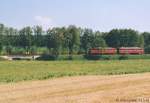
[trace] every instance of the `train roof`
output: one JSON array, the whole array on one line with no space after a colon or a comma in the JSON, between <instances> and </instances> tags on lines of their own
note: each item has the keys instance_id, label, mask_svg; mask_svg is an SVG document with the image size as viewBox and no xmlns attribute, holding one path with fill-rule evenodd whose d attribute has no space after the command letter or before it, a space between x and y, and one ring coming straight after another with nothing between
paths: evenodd
<instances>
[{"instance_id":1,"label":"train roof","mask_svg":"<svg viewBox=\"0 0 150 103\"><path fill-rule=\"evenodd\" d=\"M144 48L136 47L122 47L119 49L142 49Z\"/></svg>"},{"instance_id":2,"label":"train roof","mask_svg":"<svg viewBox=\"0 0 150 103\"><path fill-rule=\"evenodd\" d=\"M93 49L114 49L116 48L108 47L98 47L94 48L90 48Z\"/></svg>"}]
</instances>

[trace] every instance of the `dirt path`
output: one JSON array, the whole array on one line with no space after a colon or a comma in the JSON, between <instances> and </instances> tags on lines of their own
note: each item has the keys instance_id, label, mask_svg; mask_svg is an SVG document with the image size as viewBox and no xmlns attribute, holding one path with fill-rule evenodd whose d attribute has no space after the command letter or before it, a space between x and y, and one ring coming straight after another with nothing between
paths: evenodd
<instances>
[{"instance_id":1,"label":"dirt path","mask_svg":"<svg viewBox=\"0 0 150 103\"><path fill-rule=\"evenodd\" d=\"M150 103L150 73L146 73L147 74L122 75L114 76L88 76L74 77L70 77L55 79L51 80L26 82L11 84L0 85L0 103L130 103Z\"/></svg>"}]
</instances>

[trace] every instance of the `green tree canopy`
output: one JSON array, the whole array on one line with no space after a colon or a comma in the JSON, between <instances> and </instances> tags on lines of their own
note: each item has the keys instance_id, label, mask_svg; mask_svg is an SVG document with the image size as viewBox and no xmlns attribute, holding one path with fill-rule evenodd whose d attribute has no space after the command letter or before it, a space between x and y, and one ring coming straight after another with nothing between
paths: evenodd
<instances>
[{"instance_id":1,"label":"green tree canopy","mask_svg":"<svg viewBox=\"0 0 150 103\"><path fill-rule=\"evenodd\" d=\"M27 50L27 52L29 52L31 47L33 43L33 33L32 35L33 32L31 27L26 27L22 29L19 31L19 45Z\"/></svg>"},{"instance_id":2,"label":"green tree canopy","mask_svg":"<svg viewBox=\"0 0 150 103\"><path fill-rule=\"evenodd\" d=\"M69 51L69 55L72 55L75 47L79 46L80 44L80 33L79 29L75 26L74 25L70 25L66 30L66 33L65 31L64 36L65 44Z\"/></svg>"},{"instance_id":3,"label":"green tree canopy","mask_svg":"<svg viewBox=\"0 0 150 103\"><path fill-rule=\"evenodd\" d=\"M107 42L108 46L117 48L122 47L131 47L138 46L139 42L139 33L137 31L130 29L114 29L108 33L108 36L107 34L105 38L106 40L106 44Z\"/></svg>"},{"instance_id":4,"label":"green tree canopy","mask_svg":"<svg viewBox=\"0 0 150 103\"><path fill-rule=\"evenodd\" d=\"M83 36L81 36L81 46L87 54L88 52L88 51L91 47L92 49L92 43L94 40L94 34L92 30L90 29L85 29L83 33Z\"/></svg>"},{"instance_id":5,"label":"green tree canopy","mask_svg":"<svg viewBox=\"0 0 150 103\"><path fill-rule=\"evenodd\" d=\"M94 39L92 43L92 47L106 47L106 43L104 39L103 40L102 36L100 32L96 32L94 36Z\"/></svg>"},{"instance_id":6,"label":"green tree canopy","mask_svg":"<svg viewBox=\"0 0 150 103\"><path fill-rule=\"evenodd\" d=\"M55 55L59 55L61 46L62 46L63 42L64 35L61 33L61 29L59 28L52 28L54 29L49 29L47 32L47 40L46 38L47 42L47 47L50 49L48 50L52 49L52 54Z\"/></svg>"}]
</instances>

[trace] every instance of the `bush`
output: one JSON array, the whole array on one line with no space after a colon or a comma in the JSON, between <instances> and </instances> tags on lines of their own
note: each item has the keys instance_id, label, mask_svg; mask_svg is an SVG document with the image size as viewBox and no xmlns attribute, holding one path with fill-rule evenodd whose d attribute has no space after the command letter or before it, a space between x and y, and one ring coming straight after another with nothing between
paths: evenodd
<instances>
[{"instance_id":1,"label":"bush","mask_svg":"<svg viewBox=\"0 0 150 103\"><path fill-rule=\"evenodd\" d=\"M71 59L68 55L59 55L58 59L56 60L62 60L60 61L65 60L73 60L71 61L76 60L87 60L82 56L84 55L72 55Z\"/></svg>"},{"instance_id":2,"label":"bush","mask_svg":"<svg viewBox=\"0 0 150 103\"><path fill-rule=\"evenodd\" d=\"M35 60L46 60L44 61L53 60L57 60L58 58L58 56L54 55L44 54L42 55Z\"/></svg>"},{"instance_id":3,"label":"bush","mask_svg":"<svg viewBox=\"0 0 150 103\"><path fill-rule=\"evenodd\" d=\"M73 60L73 56L69 56L68 55L67 60Z\"/></svg>"},{"instance_id":4,"label":"bush","mask_svg":"<svg viewBox=\"0 0 150 103\"><path fill-rule=\"evenodd\" d=\"M48 48L44 47L37 47L36 51L37 50L36 52L38 53L35 53L39 55L44 54L48 54L49 52Z\"/></svg>"},{"instance_id":5,"label":"bush","mask_svg":"<svg viewBox=\"0 0 150 103\"><path fill-rule=\"evenodd\" d=\"M12 54L15 55L21 55L25 54L25 52L24 48L16 47L15 46L12 50Z\"/></svg>"},{"instance_id":6,"label":"bush","mask_svg":"<svg viewBox=\"0 0 150 103\"><path fill-rule=\"evenodd\" d=\"M94 55L86 54L88 55L84 55L84 59L85 58L89 60L100 60L101 56L102 55Z\"/></svg>"},{"instance_id":7,"label":"bush","mask_svg":"<svg viewBox=\"0 0 150 103\"><path fill-rule=\"evenodd\" d=\"M118 60L119 59L119 55L84 55L84 58L90 60Z\"/></svg>"},{"instance_id":8,"label":"bush","mask_svg":"<svg viewBox=\"0 0 150 103\"><path fill-rule=\"evenodd\" d=\"M150 59L150 55L149 54L146 54L142 55L128 55L128 58L131 59L136 59L134 60L139 59Z\"/></svg>"},{"instance_id":9,"label":"bush","mask_svg":"<svg viewBox=\"0 0 150 103\"><path fill-rule=\"evenodd\" d=\"M146 54L150 54L150 45L146 47L145 48L145 52Z\"/></svg>"},{"instance_id":10,"label":"bush","mask_svg":"<svg viewBox=\"0 0 150 103\"><path fill-rule=\"evenodd\" d=\"M37 51L37 47L33 46L30 48L30 54L34 55L34 53L35 55Z\"/></svg>"},{"instance_id":11,"label":"bush","mask_svg":"<svg viewBox=\"0 0 150 103\"><path fill-rule=\"evenodd\" d=\"M1 54L3 47L1 42L0 45L0 54Z\"/></svg>"},{"instance_id":12,"label":"bush","mask_svg":"<svg viewBox=\"0 0 150 103\"><path fill-rule=\"evenodd\" d=\"M12 46L6 46L5 51L6 49L7 54L11 54L12 52Z\"/></svg>"},{"instance_id":13,"label":"bush","mask_svg":"<svg viewBox=\"0 0 150 103\"><path fill-rule=\"evenodd\" d=\"M108 55L109 56L101 56L101 59L104 60L112 60L112 57Z\"/></svg>"},{"instance_id":14,"label":"bush","mask_svg":"<svg viewBox=\"0 0 150 103\"><path fill-rule=\"evenodd\" d=\"M129 59L127 55L123 55L119 57L119 60L128 60Z\"/></svg>"},{"instance_id":15,"label":"bush","mask_svg":"<svg viewBox=\"0 0 150 103\"><path fill-rule=\"evenodd\" d=\"M13 58L13 60L21 60L21 58Z\"/></svg>"},{"instance_id":16,"label":"bush","mask_svg":"<svg viewBox=\"0 0 150 103\"><path fill-rule=\"evenodd\" d=\"M18 58L16 57L11 59L18 61L19 60L30 61L32 59L28 58Z\"/></svg>"}]
</instances>

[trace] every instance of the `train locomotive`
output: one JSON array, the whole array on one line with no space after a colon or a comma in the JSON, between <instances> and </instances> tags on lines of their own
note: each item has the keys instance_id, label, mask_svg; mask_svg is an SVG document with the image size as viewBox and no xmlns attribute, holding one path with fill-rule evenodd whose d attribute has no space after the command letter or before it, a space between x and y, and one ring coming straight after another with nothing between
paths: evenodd
<instances>
[{"instance_id":1,"label":"train locomotive","mask_svg":"<svg viewBox=\"0 0 150 103\"><path fill-rule=\"evenodd\" d=\"M103 48L99 47L101 48L93 48L89 50L89 54L92 55L113 55L117 54L124 55L128 54L131 55L140 55L144 54L144 49L139 47L122 47L118 49L114 48Z\"/></svg>"}]
</instances>

